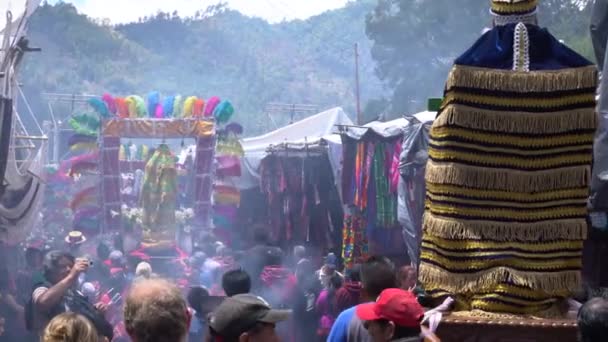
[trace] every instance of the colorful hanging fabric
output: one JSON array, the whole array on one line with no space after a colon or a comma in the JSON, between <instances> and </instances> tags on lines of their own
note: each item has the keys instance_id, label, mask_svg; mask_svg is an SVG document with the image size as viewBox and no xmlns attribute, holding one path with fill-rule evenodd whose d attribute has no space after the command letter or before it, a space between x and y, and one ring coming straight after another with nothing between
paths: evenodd
<instances>
[{"instance_id":1,"label":"colorful hanging fabric","mask_svg":"<svg viewBox=\"0 0 608 342\"><path fill-rule=\"evenodd\" d=\"M376 209L376 222L377 226L387 228L393 228L396 224L397 213L396 212L396 198L395 194L391 194L389 188L389 179L387 174L389 170L386 169L386 163L385 158L386 156L384 143L380 143L376 145L373 161L375 187Z\"/></svg>"},{"instance_id":2,"label":"colorful hanging fabric","mask_svg":"<svg viewBox=\"0 0 608 342\"><path fill-rule=\"evenodd\" d=\"M368 256L368 244L366 232L366 228L367 224L365 219L359 212L355 213L345 214L343 233L343 245L342 256L345 268L349 269L358 263L363 263Z\"/></svg>"}]
</instances>

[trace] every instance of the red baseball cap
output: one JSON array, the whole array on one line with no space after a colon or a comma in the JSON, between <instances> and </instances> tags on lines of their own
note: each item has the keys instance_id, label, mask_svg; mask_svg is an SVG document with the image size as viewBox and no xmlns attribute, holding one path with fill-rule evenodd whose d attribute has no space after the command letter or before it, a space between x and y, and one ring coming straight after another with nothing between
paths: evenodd
<instances>
[{"instance_id":1,"label":"red baseball cap","mask_svg":"<svg viewBox=\"0 0 608 342\"><path fill-rule=\"evenodd\" d=\"M375 303L361 304L357 306L356 311L357 316L363 321L386 320L394 322L397 326L413 328L419 326L424 315L424 311L422 307L418 302L416 297L412 292L394 288L383 290Z\"/></svg>"}]
</instances>

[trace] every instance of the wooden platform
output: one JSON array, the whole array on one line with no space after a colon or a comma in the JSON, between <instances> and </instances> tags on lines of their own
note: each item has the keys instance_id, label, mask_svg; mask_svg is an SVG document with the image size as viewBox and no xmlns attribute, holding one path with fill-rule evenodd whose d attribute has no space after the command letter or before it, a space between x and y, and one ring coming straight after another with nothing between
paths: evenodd
<instances>
[{"instance_id":1,"label":"wooden platform","mask_svg":"<svg viewBox=\"0 0 608 342\"><path fill-rule=\"evenodd\" d=\"M577 342L577 328L576 321L572 320L552 320L521 318L522 319L491 319L474 317L458 316L445 316L442 320L436 333L442 342Z\"/></svg>"}]
</instances>

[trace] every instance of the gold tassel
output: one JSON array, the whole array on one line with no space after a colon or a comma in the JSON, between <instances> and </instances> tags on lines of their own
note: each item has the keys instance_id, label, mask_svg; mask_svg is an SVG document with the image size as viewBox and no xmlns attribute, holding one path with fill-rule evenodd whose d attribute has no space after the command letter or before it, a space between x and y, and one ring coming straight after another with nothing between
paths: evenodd
<instances>
[{"instance_id":1,"label":"gold tassel","mask_svg":"<svg viewBox=\"0 0 608 342\"><path fill-rule=\"evenodd\" d=\"M420 266L419 275L419 279L426 290L431 290L435 288L439 288L455 294L474 294L487 292L501 283L509 282L517 285L529 287L530 289L540 291L549 296L563 294L564 291L573 292L579 288L581 283L581 276L580 271L548 272L523 272L513 269L505 267L498 267L483 271L474 273L452 273L435 266L422 261Z\"/></svg>"},{"instance_id":2,"label":"gold tassel","mask_svg":"<svg viewBox=\"0 0 608 342\"><path fill-rule=\"evenodd\" d=\"M426 211L423 220L423 232L432 236L452 240L456 239L510 241L522 241L526 242L560 240L582 240L586 239L587 233L587 222L583 219L571 219L546 221L535 223L523 223L469 220L440 218Z\"/></svg>"},{"instance_id":3,"label":"gold tassel","mask_svg":"<svg viewBox=\"0 0 608 342\"><path fill-rule=\"evenodd\" d=\"M494 111L457 104L451 104L446 107L437 118L433 124L433 128L456 125L461 127L500 133L548 134L579 130L595 130L598 122L596 113L594 108L587 108L570 111L565 111L545 113L534 113Z\"/></svg>"},{"instance_id":4,"label":"gold tassel","mask_svg":"<svg viewBox=\"0 0 608 342\"><path fill-rule=\"evenodd\" d=\"M425 178L427 182L437 184L448 184L465 186L469 188L523 192L538 192L587 187L590 179L590 166L581 166L567 167L541 171L524 171L473 166L456 163L437 163L431 160L427 163Z\"/></svg>"},{"instance_id":5,"label":"gold tassel","mask_svg":"<svg viewBox=\"0 0 608 342\"><path fill-rule=\"evenodd\" d=\"M506 91L522 93L533 92L551 92L591 88L595 89L598 83L597 70L596 66L591 66L576 68L563 69L551 71L541 71L519 72L508 70L501 70L467 66L459 65L455 65L450 72L447 80L446 89L448 91L455 87L468 88L475 88L493 91Z\"/></svg>"}]
</instances>

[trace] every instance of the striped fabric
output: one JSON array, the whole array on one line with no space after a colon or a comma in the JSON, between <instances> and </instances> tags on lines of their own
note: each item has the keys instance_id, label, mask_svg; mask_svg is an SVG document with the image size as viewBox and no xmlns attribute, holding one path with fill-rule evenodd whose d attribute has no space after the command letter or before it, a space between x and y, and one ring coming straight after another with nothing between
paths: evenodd
<instances>
[{"instance_id":1,"label":"striped fabric","mask_svg":"<svg viewBox=\"0 0 608 342\"><path fill-rule=\"evenodd\" d=\"M596 128L595 101L596 74L593 66L560 70L556 72L516 72L456 65L451 72L447 84L444 102L430 133L429 159L426 177L427 185L426 208L423 225L420 278L429 294L434 297L455 296L460 309L522 314L531 314L549 309L557 299L565 297L579 287L583 240L586 236L586 209L594 133Z\"/></svg>"},{"instance_id":2,"label":"striped fabric","mask_svg":"<svg viewBox=\"0 0 608 342\"><path fill-rule=\"evenodd\" d=\"M492 12L499 15L517 15L526 14L532 12L537 8L538 0L491 0L491 6Z\"/></svg>"}]
</instances>

